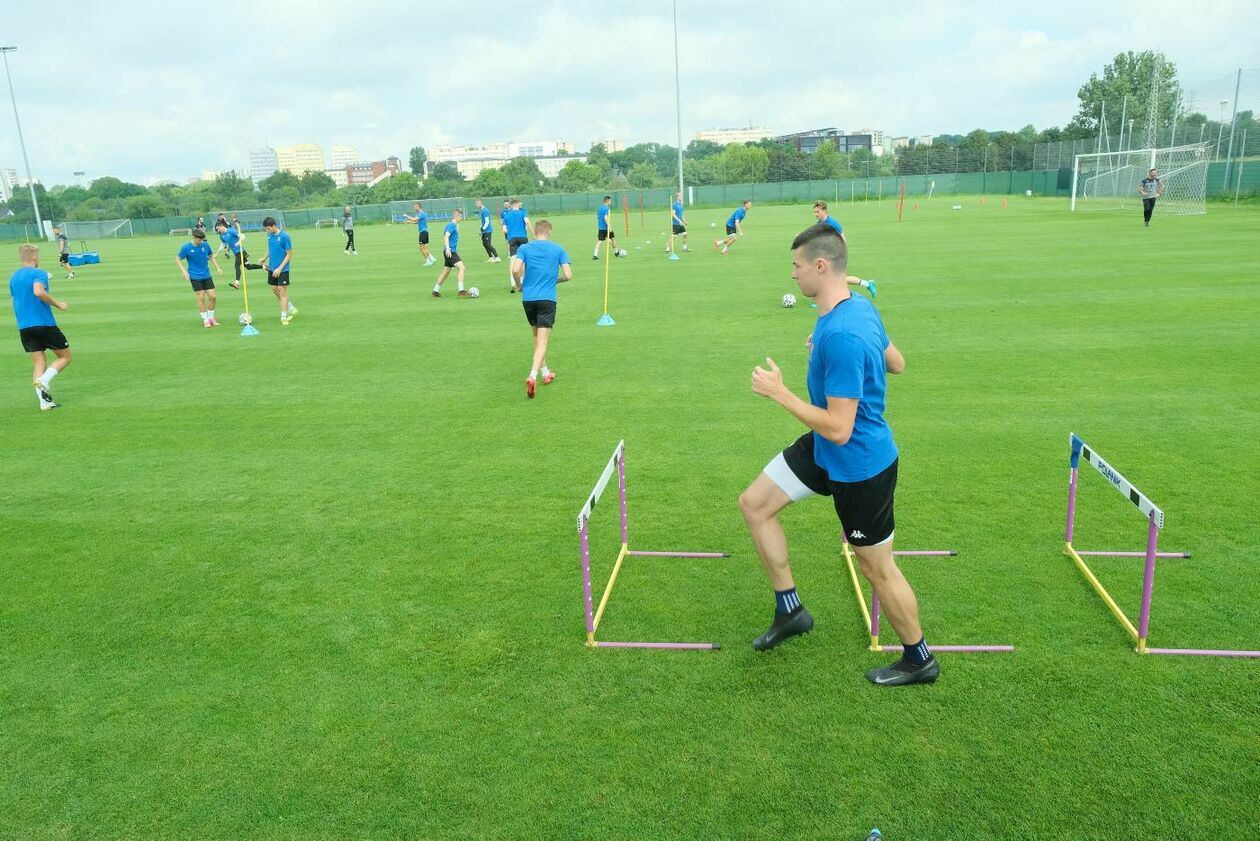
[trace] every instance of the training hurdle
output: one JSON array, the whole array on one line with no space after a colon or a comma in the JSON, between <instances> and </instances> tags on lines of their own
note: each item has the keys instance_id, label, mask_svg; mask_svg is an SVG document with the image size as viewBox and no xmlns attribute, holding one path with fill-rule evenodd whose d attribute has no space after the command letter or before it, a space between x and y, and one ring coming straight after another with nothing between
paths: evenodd
<instances>
[{"instance_id":1,"label":"training hurdle","mask_svg":"<svg viewBox=\"0 0 1260 841\"><path fill-rule=\"evenodd\" d=\"M870 607L868 607L864 591L860 582L856 558L849 543L846 539L842 544L843 552L862 617L864 630L868 631L870 638L869 651L900 653L904 650L900 643L892 645L884 645L879 642L880 620L880 604L877 594L872 587ZM932 652L983 653L1010 652L1014 650L1014 645L941 645L929 643ZM893 557L921 556L954 556L958 553L953 550L894 550Z\"/></svg>"},{"instance_id":2,"label":"training hurdle","mask_svg":"<svg viewBox=\"0 0 1260 841\"><path fill-rule=\"evenodd\" d=\"M1070 433L1070 469L1064 553L1070 556L1125 630L1136 643L1135 651L1140 654L1246 657L1260 657L1260 651L1205 649L1152 648L1147 646L1156 558L1190 558L1189 552L1158 552L1158 539L1165 522L1165 513L1075 434ZM1118 491L1138 508L1148 521L1145 551L1079 551L1074 545L1079 466L1082 457ZM1091 570L1085 560L1087 556L1145 558L1145 564L1139 622L1136 628Z\"/></svg>"},{"instance_id":3,"label":"training hurdle","mask_svg":"<svg viewBox=\"0 0 1260 841\"><path fill-rule=\"evenodd\" d=\"M577 527L580 543L586 635L586 645L590 647L667 649L678 650L715 650L720 648L719 643L630 641L610 641L596 640L595 635L606 608L623 562L627 556L648 557L711 558L730 557L728 552L636 551L629 548L628 513L625 456L625 445L623 440L618 443L603 472L577 517ZM619 551L597 609L593 610L589 536L589 519L615 472L617 476L621 542Z\"/></svg>"}]
</instances>

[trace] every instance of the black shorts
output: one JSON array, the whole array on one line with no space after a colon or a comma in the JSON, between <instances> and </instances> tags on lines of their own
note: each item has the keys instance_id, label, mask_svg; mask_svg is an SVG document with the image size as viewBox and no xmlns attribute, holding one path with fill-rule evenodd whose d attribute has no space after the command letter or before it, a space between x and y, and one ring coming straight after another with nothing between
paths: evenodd
<instances>
[{"instance_id":1,"label":"black shorts","mask_svg":"<svg viewBox=\"0 0 1260 841\"><path fill-rule=\"evenodd\" d=\"M20 337L24 350L28 353L41 352L47 350L61 350L69 347L68 341L59 327L55 326L36 326L19 330Z\"/></svg>"},{"instance_id":2,"label":"black shorts","mask_svg":"<svg viewBox=\"0 0 1260 841\"><path fill-rule=\"evenodd\" d=\"M824 496L831 496L847 540L856 547L884 543L894 532L894 497L898 471L898 459L875 476L859 482L838 482L831 480L826 471L816 463L814 456L814 434L808 431L781 453L782 459L795 478L810 492ZM778 456L767 468L768 475L779 484L779 479L772 471L778 461ZM803 498L787 488L782 488L790 497Z\"/></svg>"},{"instance_id":3,"label":"black shorts","mask_svg":"<svg viewBox=\"0 0 1260 841\"><path fill-rule=\"evenodd\" d=\"M556 316L556 301L550 300L522 301L527 320L531 327L554 328Z\"/></svg>"},{"instance_id":4,"label":"black shorts","mask_svg":"<svg viewBox=\"0 0 1260 841\"><path fill-rule=\"evenodd\" d=\"M429 242L429 231L424 231L418 233L418 240L419 244L427 245Z\"/></svg>"},{"instance_id":5,"label":"black shorts","mask_svg":"<svg viewBox=\"0 0 1260 841\"><path fill-rule=\"evenodd\" d=\"M675 235L682 234L687 232L686 226L681 224L675 224L672 226L672 230Z\"/></svg>"},{"instance_id":6,"label":"black shorts","mask_svg":"<svg viewBox=\"0 0 1260 841\"><path fill-rule=\"evenodd\" d=\"M281 271L279 278L276 278L269 270L267 276L269 286L286 287L290 285L290 278L289 271Z\"/></svg>"},{"instance_id":7,"label":"black shorts","mask_svg":"<svg viewBox=\"0 0 1260 841\"><path fill-rule=\"evenodd\" d=\"M508 239L509 253L511 256L515 256L519 247L527 243L529 239L525 238L514 237Z\"/></svg>"},{"instance_id":8,"label":"black shorts","mask_svg":"<svg viewBox=\"0 0 1260 841\"><path fill-rule=\"evenodd\" d=\"M726 225L726 232L727 236L737 235L737 227L730 225Z\"/></svg>"},{"instance_id":9,"label":"black shorts","mask_svg":"<svg viewBox=\"0 0 1260 841\"><path fill-rule=\"evenodd\" d=\"M190 281L193 291L198 292L212 290L215 288L213 279L209 278L205 279L190 279Z\"/></svg>"},{"instance_id":10,"label":"black shorts","mask_svg":"<svg viewBox=\"0 0 1260 841\"><path fill-rule=\"evenodd\" d=\"M59 262L64 265L67 265L69 262L69 253L61 253L59 256Z\"/></svg>"},{"instance_id":11,"label":"black shorts","mask_svg":"<svg viewBox=\"0 0 1260 841\"><path fill-rule=\"evenodd\" d=\"M598 241L602 242L608 239L615 239L615 232L611 229L604 230L598 230Z\"/></svg>"},{"instance_id":12,"label":"black shorts","mask_svg":"<svg viewBox=\"0 0 1260 841\"><path fill-rule=\"evenodd\" d=\"M461 258L457 251L452 251L449 256L444 256L444 266L448 268L454 268L461 260Z\"/></svg>"}]
</instances>

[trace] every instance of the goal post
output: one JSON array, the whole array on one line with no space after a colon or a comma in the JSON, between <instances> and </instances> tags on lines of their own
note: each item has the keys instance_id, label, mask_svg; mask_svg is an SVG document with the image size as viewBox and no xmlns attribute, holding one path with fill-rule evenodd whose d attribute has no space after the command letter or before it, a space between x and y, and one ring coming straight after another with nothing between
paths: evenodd
<instances>
[{"instance_id":1,"label":"goal post","mask_svg":"<svg viewBox=\"0 0 1260 841\"><path fill-rule=\"evenodd\" d=\"M1206 194L1207 172L1211 156L1208 144L1194 144L1177 147L1137 149L1119 152L1098 152L1075 155L1072 182L1071 207L1072 212L1099 210L1121 210L1139 205L1142 197L1137 189L1151 168L1155 168L1163 186L1163 194L1159 197L1158 212L1162 215L1200 215L1206 213Z\"/></svg>"},{"instance_id":2,"label":"goal post","mask_svg":"<svg viewBox=\"0 0 1260 841\"><path fill-rule=\"evenodd\" d=\"M263 230L262 221L268 217L274 218L281 230L287 227L283 211L276 209L265 209L235 210L223 212L230 223L234 218L238 220L242 231L246 232Z\"/></svg>"},{"instance_id":3,"label":"goal post","mask_svg":"<svg viewBox=\"0 0 1260 841\"><path fill-rule=\"evenodd\" d=\"M64 234L70 239L77 240L91 240L95 239L129 237L135 236L130 218L114 220L62 222L59 226Z\"/></svg>"}]
</instances>

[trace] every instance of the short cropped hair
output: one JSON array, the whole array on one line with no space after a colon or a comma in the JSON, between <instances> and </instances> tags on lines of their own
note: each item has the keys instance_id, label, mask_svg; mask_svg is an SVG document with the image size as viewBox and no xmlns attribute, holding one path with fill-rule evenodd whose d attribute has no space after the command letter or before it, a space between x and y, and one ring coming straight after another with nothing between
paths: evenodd
<instances>
[{"instance_id":1,"label":"short cropped hair","mask_svg":"<svg viewBox=\"0 0 1260 841\"><path fill-rule=\"evenodd\" d=\"M550 234L553 228L552 224L547 220L543 219L536 223L535 223L534 227L536 234Z\"/></svg>"},{"instance_id":2,"label":"short cropped hair","mask_svg":"<svg viewBox=\"0 0 1260 841\"><path fill-rule=\"evenodd\" d=\"M20 261L24 262L37 256L39 252L39 247L34 244L27 243L19 246L18 252Z\"/></svg>"},{"instance_id":3,"label":"short cropped hair","mask_svg":"<svg viewBox=\"0 0 1260 841\"><path fill-rule=\"evenodd\" d=\"M828 210L828 206L825 200L821 200L814 201L813 207L816 209Z\"/></svg>"},{"instance_id":4,"label":"short cropped hair","mask_svg":"<svg viewBox=\"0 0 1260 841\"><path fill-rule=\"evenodd\" d=\"M612 197L608 195L603 196L603 201L608 202L606 201L611 201Z\"/></svg>"},{"instance_id":5,"label":"short cropped hair","mask_svg":"<svg viewBox=\"0 0 1260 841\"><path fill-rule=\"evenodd\" d=\"M273 227L277 225L276 221L274 217L268 216L263 219L262 223L263 227Z\"/></svg>"},{"instance_id":6,"label":"short cropped hair","mask_svg":"<svg viewBox=\"0 0 1260 841\"><path fill-rule=\"evenodd\" d=\"M192 238L196 240L206 240L206 234L204 229L194 228L192 234Z\"/></svg>"},{"instance_id":7,"label":"short cropped hair","mask_svg":"<svg viewBox=\"0 0 1260 841\"><path fill-rule=\"evenodd\" d=\"M792 242L792 250L802 249L804 256L809 262L820 258L829 260L835 272L844 272L847 267L847 246L842 236L829 226L816 223L803 231Z\"/></svg>"},{"instance_id":8,"label":"short cropped hair","mask_svg":"<svg viewBox=\"0 0 1260 841\"><path fill-rule=\"evenodd\" d=\"M216 229L222 228L226 230L228 224L225 219L220 218L215 224Z\"/></svg>"}]
</instances>

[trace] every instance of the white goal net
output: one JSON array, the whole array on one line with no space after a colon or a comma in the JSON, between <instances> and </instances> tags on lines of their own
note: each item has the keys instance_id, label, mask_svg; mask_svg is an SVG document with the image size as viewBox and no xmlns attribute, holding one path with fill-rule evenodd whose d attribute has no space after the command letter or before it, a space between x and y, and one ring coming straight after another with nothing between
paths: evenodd
<instances>
[{"instance_id":1,"label":"white goal net","mask_svg":"<svg viewBox=\"0 0 1260 841\"><path fill-rule=\"evenodd\" d=\"M1143 197L1139 192L1139 186L1153 167L1164 189L1156 207L1159 215L1189 215L1204 214L1208 165L1210 161L1210 144L1195 144L1177 147L1082 154L1074 157L1071 211L1108 210L1140 207Z\"/></svg>"},{"instance_id":2,"label":"white goal net","mask_svg":"<svg viewBox=\"0 0 1260 841\"><path fill-rule=\"evenodd\" d=\"M130 218L117 220L62 222L60 226L62 231L70 240L89 240L106 238L133 237L133 230Z\"/></svg>"}]
</instances>

